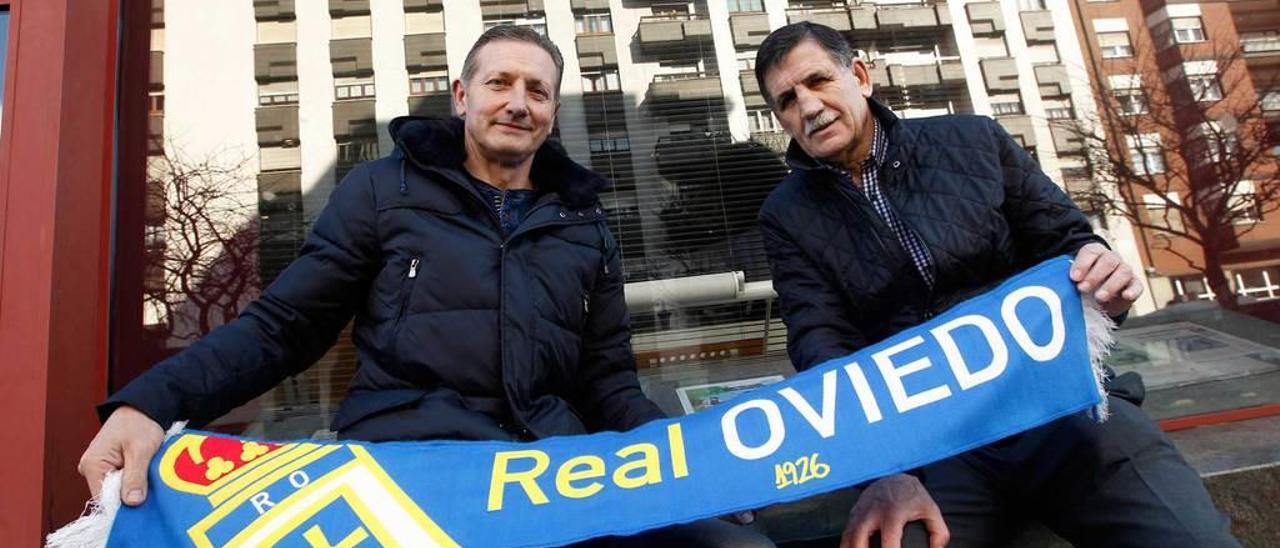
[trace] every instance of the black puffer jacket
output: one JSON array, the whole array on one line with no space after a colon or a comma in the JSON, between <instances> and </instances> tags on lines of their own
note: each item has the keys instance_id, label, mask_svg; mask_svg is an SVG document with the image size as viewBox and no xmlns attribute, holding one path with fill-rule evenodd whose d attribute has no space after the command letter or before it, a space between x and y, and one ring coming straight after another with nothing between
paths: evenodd
<instances>
[{"instance_id":1,"label":"black puffer jacket","mask_svg":"<svg viewBox=\"0 0 1280 548\"><path fill-rule=\"evenodd\" d=\"M787 154L793 172L774 190L761 209L760 222L783 317L788 328L788 347L793 364L800 370L848 354L916 324L1038 262L1102 240L1094 234L1084 215L1007 133L991 118L963 115L901 120L873 99L870 108L888 134L889 146L879 174L880 186L902 221L919 235L935 262L936 284L930 291L896 236L860 192L844 192L835 185L848 184L836 172L810 159L794 141Z\"/></svg>"},{"instance_id":2,"label":"black puffer jacket","mask_svg":"<svg viewBox=\"0 0 1280 548\"><path fill-rule=\"evenodd\" d=\"M463 121L398 118L389 126L398 148L394 156L358 166L342 181L314 225L300 255L240 317L135 380L100 407L103 413L122 403L136 406L162 424L183 418L203 423L258 395L310 365L326 351L354 314L359 368L332 427L342 436L371 440L406 439L526 439L607 429L627 429L664 415L639 389L629 342L629 318L624 301L619 252L596 196L607 181L571 161L556 145L545 144L535 156L531 178L543 193L518 229L504 239L497 217L469 181L463 167Z\"/></svg>"}]
</instances>

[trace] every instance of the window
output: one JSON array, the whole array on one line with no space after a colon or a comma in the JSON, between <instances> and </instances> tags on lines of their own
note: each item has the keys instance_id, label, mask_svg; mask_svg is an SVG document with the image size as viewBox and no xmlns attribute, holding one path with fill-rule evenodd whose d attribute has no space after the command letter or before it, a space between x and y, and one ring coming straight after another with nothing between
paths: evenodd
<instances>
[{"instance_id":1,"label":"window","mask_svg":"<svg viewBox=\"0 0 1280 548\"><path fill-rule=\"evenodd\" d=\"M752 50L750 51L741 51L737 53L737 66L739 71L743 71L754 70L756 63L757 50Z\"/></svg>"},{"instance_id":2,"label":"window","mask_svg":"<svg viewBox=\"0 0 1280 548\"><path fill-rule=\"evenodd\" d=\"M1256 191L1253 181L1243 180L1238 182L1232 192L1228 207L1235 217L1232 222L1239 224L1255 223L1261 220L1261 205L1257 198Z\"/></svg>"},{"instance_id":3,"label":"window","mask_svg":"<svg viewBox=\"0 0 1280 548\"><path fill-rule=\"evenodd\" d=\"M1021 101L1017 99L991 103L994 115L1015 115L1023 113L1023 106Z\"/></svg>"},{"instance_id":4,"label":"window","mask_svg":"<svg viewBox=\"0 0 1280 548\"><path fill-rule=\"evenodd\" d=\"M496 26L503 25L511 25L528 27L534 30L543 36L547 36L546 23L545 17L538 17L534 18L502 19L487 19L482 22L486 31Z\"/></svg>"},{"instance_id":5,"label":"window","mask_svg":"<svg viewBox=\"0 0 1280 548\"><path fill-rule=\"evenodd\" d=\"M1272 266L1268 267L1238 270L1234 274L1238 293L1243 296L1247 296L1259 299L1271 299L1280 297L1280 267Z\"/></svg>"},{"instance_id":6,"label":"window","mask_svg":"<svg viewBox=\"0 0 1280 548\"><path fill-rule=\"evenodd\" d=\"M1133 54L1133 49L1128 32L1124 31L1118 32L1101 32L1097 34L1102 57L1107 58L1116 58L1131 57Z\"/></svg>"},{"instance_id":7,"label":"window","mask_svg":"<svg viewBox=\"0 0 1280 548\"><path fill-rule=\"evenodd\" d=\"M731 12L757 12L764 11L763 0L727 0L728 10Z\"/></svg>"},{"instance_id":8,"label":"window","mask_svg":"<svg viewBox=\"0 0 1280 548\"><path fill-rule=\"evenodd\" d=\"M1230 129L1224 128L1222 124L1216 121L1209 121L1198 125L1191 130L1190 140L1194 149L1194 154L1198 159L1200 165L1225 161L1231 157L1236 151L1238 139Z\"/></svg>"},{"instance_id":9,"label":"window","mask_svg":"<svg viewBox=\"0 0 1280 548\"><path fill-rule=\"evenodd\" d=\"M1221 100L1223 96L1217 76L1217 62L1213 60L1202 60L1198 61L1189 61L1182 64L1182 72L1185 76L1193 99L1200 102Z\"/></svg>"},{"instance_id":10,"label":"window","mask_svg":"<svg viewBox=\"0 0 1280 548\"><path fill-rule=\"evenodd\" d=\"M613 32L610 14L606 12L602 13L588 13L580 15L576 18L575 27L577 34L594 34L609 33Z\"/></svg>"},{"instance_id":11,"label":"window","mask_svg":"<svg viewBox=\"0 0 1280 548\"><path fill-rule=\"evenodd\" d=\"M601 153L624 152L630 150L630 146L629 137L624 136L622 137L591 137L589 140L589 150L593 153Z\"/></svg>"},{"instance_id":12,"label":"window","mask_svg":"<svg viewBox=\"0 0 1280 548\"><path fill-rule=\"evenodd\" d=\"M1046 118L1053 120L1074 119L1074 114L1073 109L1069 106L1058 106L1060 107L1046 108Z\"/></svg>"},{"instance_id":13,"label":"window","mask_svg":"<svg viewBox=\"0 0 1280 548\"><path fill-rule=\"evenodd\" d=\"M297 104L299 99L296 92L290 93L286 92L284 93L277 93L263 94L259 96L259 106L265 106L280 105Z\"/></svg>"},{"instance_id":14,"label":"window","mask_svg":"<svg viewBox=\"0 0 1280 548\"><path fill-rule=\"evenodd\" d=\"M1157 194L1148 193L1143 195L1143 200L1147 215L1150 224L1162 228L1175 231L1184 230L1180 212L1176 207L1171 207L1170 203L1180 205L1180 197L1175 193L1169 193L1162 197Z\"/></svg>"},{"instance_id":15,"label":"window","mask_svg":"<svg viewBox=\"0 0 1280 548\"><path fill-rule=\"evenodd\" d=\"M1222 91L1217 79L1216 75L1197 75L1187 77L1187 81L1193 98L1200 102L1221 100L1223 98Z\"/></svg>"},{"instance_id":16,"label":"window","mask_svg":"<svg viewBox=\"0 0 1280 548\"><path fill-rule=\"evenodd\" d=\"M1146 133L1135 136L1126 136L1126 143L1131 162L1131 166L1135 173L1142 175L1160 173L1166 170L1161 148L1161 140L1158 134L1152 133Z\"/></svg>"},{"instance_id":17,"label":"window","mask_svg":"<svg viewBox=\"0 0 1280 548\"><path fill-rule=\"evenodd\" d=\"M1199 275L1188 276L1173 278L1176 294L1186 300L1212 300L1214 295L1205 278Z\"/></svg>"},{"instance_id":18,"label":"window","mask_svg":"<svg viewBox=\"0 0 1280 548\"><path fill-rule=\"evenodd\" d=\"M1180 17L1170 19L1170 23L1172 31L1173 39L1174 43L1192 43L1205 41L1206 37L1200 17Z\"/></svg>"},{"instance_id":19,"label":"window","mask_svg":"<svg viewBox=\"0 0 1280 548\"><path fill-rule=\"evenodd\" d=\"M1280 31L1273 30L1263 32L1244 34L1241 35L1241 46L1244 53L1249 54L1264 53L1280 51Z\"/></svg>"},{"instance_id":20,"label":"window","mask_svg":"<svg viewBox=\"0 0 1280 548\"><path fill-rule=\"evenodd\" d=\"M1272 89L1259 92L1260 98L1259 97L1260 107L1263 111L1275 111L1280 110L1280 89Z\"/></svg>"},{"instance_id":21,"label":"window","mask_svg":"<svg viewBox=\"0 0 1280 548\"><path fill-rule=\"evenodd\" d=\"M164 113L164 103L165 97L163 92L153 91L149 93L149 98L148 113L154 115L159 115Z\"/></svg>"},{"instance_id":22,"label":"window","mask_svg":"<svg viewBox=\"0 0 1280 548\"><path fill-rule=\"evenodd\" d=\"M349 84L341 84L335 85L335 99L340 100L370 98L375 97L375 87L373 83L351 83Z\"/></svg>"},{"instance_id":23,"label":"window","mask_svg":"<svg viewBox=\"0 0 1280 548\"><path fill-rule=\"evenodd\" d=\"M409 80L409 94L412 96L418 96L449 92L449 83L447 74L441 73L434 74L426 74L411 76Z\"/></svg>"},{"instance_id":24,"label":"window","mask_svg":"<svg viewBox=\"0 0 1280 548\"><path fill-rule=\"evenodd\" d=\"M1018 3L1020 11L1042 11L1047 9L1045 2L1045 0L1019 0Z\"/></svg>"},{"instance_id":25,"label":"window","mask_svg":"<svg viewBox=\"0 0 1280 548\"><path fill-rule=\"evenodd\" d=\"M754 133L763 132L775 132L782 131L782 128L772 113L771 109L749 109L747 112L750 132Z\"/></svg>"},{"instance_id":26,"label":"window","mask_svg":"<svg viewBox=\"0 0 1280 548\"><path fill-rule=\"evenodd\" d=\"M1137 89L1131 89L1129 90L1117 90L1114 92L1119 112L1123 115L1138 115L1148 113L1148 107L1146 98L1142 91Z\"/></svg>"},{"instance_id":27,"label":"window","mask_svg":"<svg viewBox=\"0 0 1280 548\"><path fill-rule=\"evenodd\" d=\"M615 91L620 89L619 73L617 69L604 69L606 70L584 71L581 75L582 87L584 93L611 91Z\"/></svg>"}]
</instances>

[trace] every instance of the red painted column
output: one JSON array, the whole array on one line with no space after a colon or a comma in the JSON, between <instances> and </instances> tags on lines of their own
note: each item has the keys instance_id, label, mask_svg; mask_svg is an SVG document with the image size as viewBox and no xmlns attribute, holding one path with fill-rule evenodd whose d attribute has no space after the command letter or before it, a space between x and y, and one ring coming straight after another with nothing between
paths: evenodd
<instances>
[{"instance_id":1,"label":"red painted column","mask_svg":"<svg viewBox=\"0 0 1280 548\"><path fill-rule=\"evenodd\" d=\"M0 432L4 433L0 471L0 528L5 546L40 546L43 534L81 512L88 491L76 473L77 458L99 425L91 405L104 396L107 367L110 209L117 60L117 0L13 0L12 5L2 140L0 144L0 364Z\"/></svg>"}]
</instances>

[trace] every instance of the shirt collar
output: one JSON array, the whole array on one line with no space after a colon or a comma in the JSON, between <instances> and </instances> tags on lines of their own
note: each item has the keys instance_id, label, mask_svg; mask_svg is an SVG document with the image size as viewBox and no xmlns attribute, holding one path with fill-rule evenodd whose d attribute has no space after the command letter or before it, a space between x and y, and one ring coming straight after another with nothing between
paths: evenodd
<instances>
[{"instance_id":1,"label":"shirt collar","mask_svg":"<svg viewBox=\"0 0 1280 548\"><path fill-rule=\"evenodd\" d=\"M872 142L868 150L868 156L859 163L861 171L869 167L880 168L884 163L888 142L887 136L883 130L882 125L875 115L868 116L873 123L873 135ZM818 160L814 160L821 166L848 176L848 170L837 164Z\"/></svg>"}]
</instances>

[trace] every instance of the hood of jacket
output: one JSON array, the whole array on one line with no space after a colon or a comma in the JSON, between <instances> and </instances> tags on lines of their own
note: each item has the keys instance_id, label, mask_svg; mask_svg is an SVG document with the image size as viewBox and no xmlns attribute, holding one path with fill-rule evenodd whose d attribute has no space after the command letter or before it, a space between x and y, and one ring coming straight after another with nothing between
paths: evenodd
<instances>
[{"instance_id":1,"label":"hood of jacket","mask_svg":"<svg viewBox=\"0 0 1280 548\"><path fill-rule=\"evenodd\" d=\"M421 168L432 168L465 172L464 163L466 155L464 141L465 125L463 119L458 117L432 118L413 116L403 116L392 119L388 129L399 153ZM585 207L597 203L599 193L610 184L607 179L573 161L558 142L549 139L535 152L530 177L537 190L556 193L569 207Z\"/></svg>"}]
</instances>

